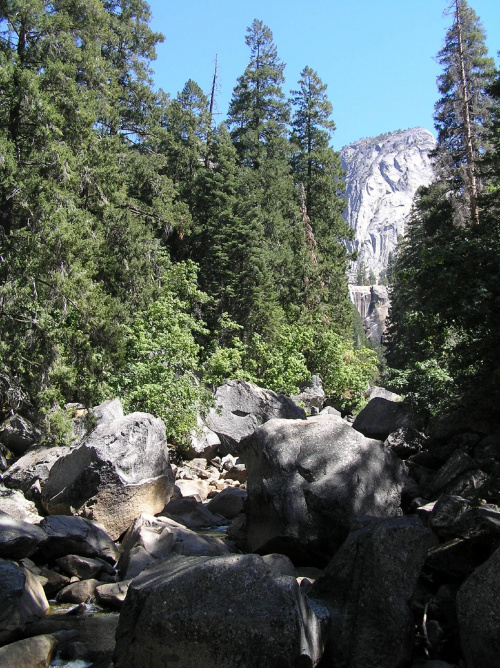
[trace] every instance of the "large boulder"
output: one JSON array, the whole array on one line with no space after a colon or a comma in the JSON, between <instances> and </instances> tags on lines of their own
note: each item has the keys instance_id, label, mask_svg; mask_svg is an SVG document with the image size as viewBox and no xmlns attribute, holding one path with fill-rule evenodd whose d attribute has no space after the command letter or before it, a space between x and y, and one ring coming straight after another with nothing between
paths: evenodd
<instances>
[{"instance_id":1,"label":"large boulder","mask_svg":"<svg viewBox=\"0 0 500 668\"><path fill-rule=\"evenodd\" d=\"M120 535L141 512L159 513L173 494L174 476L169 462L164 423L160 419L144 413L133 413L122 418L100 424L81 445L75 448L54 464L42 492L42 501L48 513L52 515L74 514L100 522L112 538L117 539Z\"/></svg>"},{"instance_id":2,"label":"large boulder","mask_svg":"<svg viewBox=\"0 0 500 668\"><path fill-rule=\"evenodd\" d=\"M408 409L399 399L395 400L379 396L374 396L357 416L353 424L354 429L355 429L367 437L384 440L392 433L399 429L411 426L411 417Z\"/></svg>"},{"instance_id":3,"label":"large boulder","mask_svg":"<svg viewBox=\"0 0 500 668\"><path fill-rule=\"evenodd\" d=\"M294 402L304 406L308 413L319 412L323 407L326 397L322 384L322 380L319 376L313 375L309 383L302 385L300 389L300 393L291 397Z\"/></svg>"},{"instance_id":4,"label":"large boulder","mask_svg":"<svg viewBox=\"0 0 500 668\"><path fill-rule=\"evenodd\" d=\"M6 513L0 511L0 558L17 560L31 556L37 550L38 546L47 540L47 536L43 530L37 526L13 517Z\"/></svg>"},{"instance_id":5,"label":"large boulder","mask_svg":"<svg viewBox=\"0 0 500 668\"><path fill-rule=\"evenodd\" d=\"M39 513L44 511L41 502L41 491L49 475L51 469L55 462L69 453L70 449L66 446L56 446L54 447L35 447L30 449L12 465L8 469L3 476L3 481L7 487L13 489L21 491L27 499L35 503Z\"/></svg>"},{"instance_id":6,"label":"large boulder","mask_svg":"<svg viewBox=\"0 0 500 668\"><path fill-rule=\"evenodd\" d=\"M88 410L77 404L75 407L75 416L72 422L72 436L75 441L79 441L83 439L100 424L105 424L124 417L124 413L122 405L119 399L116 398L106 401Z\"/></svg>"},{"instance_id":7,"label":"large boulder","mask_svg":"<svg viewBox=\"0 0 500 668\"><path fill-rule=\"evenodd\" d=\"M28 419L18 414L15 414L8 417L0 427L0 442L7 446L8 449L18 456L23 454L40 439L40 433Z\"/></svg>"},{"instance_id":8,"label":"large boulder","mask_svg":"<svg viewBox=\"0 0 500 668\"><path fill-rule=\"evenodd\" d=\"M258 666L280 668L317 665L322 652L322 623L300 590L295 578L278 574L255 555L235 555L226 557L172 557L154 565L132 581L120 616L114 660L115 668L159 668L170 665L182 668L251 668Z\"/></svg>"},{"instance_id":9,"label":"large boulder","mask_svg":"<svg viewBox=\"0 0 500 668\"><path fill-rule=\"evenodd\" d=\"M185 454L187 458L192 459L202 457L210 461L216 454L221 443L219 437L204 424L200 416L197 416L197 428L192 430L191 430L188 444L188 448Z\"/></svg>"},{"instance_id":10,"label":"large boulder","mask_svg":"<svg viewBox=\"0 0 500 668\"><path fill-rule=\"evenodd\" d=\"M247 541L249 550L261 553L276 552L286 554L298 565L325 565L344 540L356 516L363 514L383 517L401 514L400 503L401 492L406 480L403 464L395 455L384 449L381 442L368 439L355 430L338 416L325 414L313 417L306 421L273 420L260 427L241 444L242 457L248 468L247 499Z\"/></svg>"},{"instance_id":11,"label":"large boulder","mask_svg":"<svg viewBox=\"0 0 500 668\"><path fill-rule=\"evenodd\" d=\"M55 613L34 624L30 628L30 634L52 634L57 637L59 644L58 648L65 657L77 659L62 665L78 667L89 666L89 665L109 668L115 643L115 635L118 622L118 614L97 614L69 615L65 613Z\"/></svg>"},{"instance_id":12,"label":"large boulder","mask_svg":"<svg viewBox=\"0 0 500 668\"><path fill-rule=\"evenodd\" d=\"M24 631L26 625L43 617L49 606L42 586L34 575L27 569L21 567L11 561L0 559L0 598L2 602L0 606L0 645L13 640Z\"/></svg>"},{"instance_id":13,"label":"large boulder","mask_svg":"<svg viewBox=\"0 0 500 668\"><path fill-rule=\"evenodd\" d=\"M413 646L414 621L410 602L432 538L431 533L415 515L387 519L362 518L327 567L308 592L310 596L326 605L331 612L331 624L329 630L329 640L325 653L326 665L347 668L371 667L396 668L410 665Z\"/></svg>"},{"instance_id":14,"label":"large boulder","mask_svg":"<svg viewBox=\"0 0 500 668\"><path fill-rule=\"evenodd\" d=\"M57 641L54 636L46 634L25 639L15 642L0 648L0 665L4 668L19 668L23 667L36 668L48 668L55 653L57 645Z\"/></svg>"},{"instance_id":15,"label":"large boulder","mask_svg":"<svg viewBox=\"0 0 500 668\"><path fill-rule=\"evenodd\" d=\"M0 511L4 512L17 519L34 524L39 522L43 519L38 513L35 504L24 497L20 491L6 488L4 485L0 484Z\"/></svg>"},{"instance_id":16,"label":"large boulder","mask_svg":"<svg viewBox=\"0 0 500 668\"><path fill-rule=\"evenodd\" d=\"M434 499L443 494L450 494L461 495L461 491L467 491L468 488L467 483L468 477L464 478L464 474L471 472L476 473L473 489L478 487L477 482L482 481L482 477L474 460L464 452L457 449L449 458L438 471L421 485L422 492L426 498ZM465 483L464 490L460 485Z\"/></svg>"},{"instance_id":17,"label":"large boulder","mask_svg":"<svg viewBox=\"0 0 500 668\"><path fill-rule=\"evenodd\" d=\"M136 518L124 536L122 544L122 553L117 566L123 580L135 577L155 560L164 558L171 553L181 554L187 556L217 556L229 554L229 549L222 539L214 536L203 536L168 518L143 514Z\"/></svg>"},{"instance_id":18,"label":"large boulder","mask_svg":"<svg viewBox=\"0 0 500 668\"><path fill-rule=\"evenodd\" d=\"M473 572L460 588L457 598L457 608L462 648L466 662L467 668L497 668L499 664L500 645L500 549L499 547L487 561Z\"/></svg>"},{"instance_id":19,"label":"large boulder","mask_svg":"<svg viewBox=\"0 0 500 668\"><path fill-rule=\"evenodd\" d=\"M84 518L69 516L51 516L44 519L39 525L48 537L39 550L41 560L48 561L71 554L94 558L100 558L112 564L118 560L118 549L107 533L102 525Z\"/></svg>"},{"instance_id":20,"label":"large boulder","mask_svg":"<svg viewBox=\"0 0 500 668\"><path fill-rule=\"evenodd\" d=\"M172 499L161 512L161 516L169 518L189 528L194 530L211 527L221 526L227 523L223 517L216 515L205 505L192 497Z\"/></svg>"},{"instance_id":21,"label":"large boulder","mask_svg":"<svg viewBox=\"0 0 500 668\"><path fill-rule=\"evenodd\" d=\"M219 437L222 446L218 449L224 453L238 454L238 447L241 440L253 432L256 427L274 418L291 419L305 419L305 412L290 399L286 397L244 381L230 380L218 388L215 395L216 403L216 408L211 410L206 419L207 426Z\"/></svg>"},{"instance_id":22,"label":"large boulder","mask_svg":"<svg viewBox=\"0 0 500 668\"><path fill-rule=\"evenodd\" d=\"M218 514L227 519L234 519L238 514L244 510L244 506L247 496L246 490L230 486L221 491L209 501L206 507L212 513Z\"/></svg>"}]
</instances>

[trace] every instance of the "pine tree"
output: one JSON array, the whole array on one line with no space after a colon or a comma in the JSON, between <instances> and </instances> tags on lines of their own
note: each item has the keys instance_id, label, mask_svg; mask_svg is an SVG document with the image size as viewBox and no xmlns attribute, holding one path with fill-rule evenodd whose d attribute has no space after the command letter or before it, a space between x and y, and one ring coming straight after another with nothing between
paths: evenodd
<instances>
[{"instance_id":1,"label":"pine tree","mask_svg":"<svg viewBox=\"0 0 500 668\"><path fill-rule=\"evenodd\" d=\"M481 188L478 170L478 160L486 148L487 125L491 103L487 88L493 74L494 64L492 59L488 57L484 31L478 18L465 0L454 0L450 8L453 13L453 23L446 35L444 46L436 57L444 69L437 81L441 97L436 104L434 120L438 134L437 162L440 176L449 182L458 202L464 203L470 223L479 223L479 209L478 198Z\"/></svg>"},{"instance_id":2,"label":"pine tree","mask_svg":"<svg viewBox=\"0 0 500 668\"><path fill-rule=\"evenodd\" d=\"M268 262L267 248L263 228L256 218L247 213L245 187L235 148L230 139L227 129L223 123L213 134L210 155L211 169L203 170L198 181L193 212L194 229L190 244L190 257L200 264L200 287L214 299L207 307L208 324L214 329L224 313L243 328L244 337L250 339L254 331L268 335L277 328L282 317L278 304L277 291L273 284L272 275Z\"/></svg>"},{"instance_id":3,"label":"pine tree","mask_svg":"<svg viewBox=\"0 0 500 668\"><path fill-rule=\"evenodd\" d=\"M296 183L303 185L305 194L305 208L315 243L316 266L305 269L309 273L308 298L316 302L316 308L332 320L343 330L349 329L351 309L348 299L346 272L347 254L342 238L351 238L352 232L342 218L344 181L339 154L331 148L330 140L336 124L331 120L332 106L326 95L326 86L311 68L307 67L302 71L298 90L292 91L294 109L291 140L293 148L292 166Z\"/></svg>"},{"instance_id":4,"label":"pine tree","mask_svg":"<svg viewBox=\"0 0 500 668\"><path fill-rule=\"evenodd\" d=\"M282 140L286 135L286 126L289 119L289 109L281 87L284 82L284 65L279 59L271 30L259 20L255 19L248 29L245 41L250 50L250 61L243 75L239 77L237 85L234 90L228 113L228 125L231 130L231 136L243 164L259 169L264 161L272 157L273 146L276 140Z\"/></svg>"},{"instance_id":5,"label":"pine tree","mask_svg":"<svg viewBox=\"0 0 500 668\"><path fill-rule=\"evenodd\" d=\"M291 173L290 160L290 147L287 134L287 124L289 117L289 108L282 89L284 64L279 60L270 29L258 20L254 20L252 26L247 31L246 43L250 49L250 62L234 90L229 110L228 125L242 168L242 185L245 204L244 220L248 226L259 225L263 233L267 266L271 267L281 306L295 317L303 302L304 291L302 266L306 245L301 223L298 196Z\"/></svg>"},{"instance_id":6,"label":"pine tree","mask_svg":"<svg viewBox=\"0 0 500 668\"><path fill-rule=\"evenodd\" d=\"M205 162L209 129L209 103L198 83L188 79L183 89L173 101L167 106L163 120L165 127L164 141L162 151L167 160L167 171L177 188L183 201L189 203L198 171L205 166Z\"/></svg>"},{"instance_id":7,"label":"pine tree","mask_svg":"<svg viewBox=\"0 0 500 668\"><path fill-rule=\"evenodd\" d=\"M494 305L498 300L498 225L491 199L493 170L488 171L489 157L494 153L490 146L495 136L490 122L493 90L488 85L491 80L493 63L487 56L483 30L477 17L464 0L454 0L452 7L454 19L438 57L445 70L437 80L441 97L436 106L435 120L438 132L437 161L437 181L429 187L420 190L415 202L412 219L391 271L392 301L388 337L388 359L396 382L426 416L452 411L483 411L489 419L497 413L499 400L497 367L498 343L496 333L498 318Z\"/></svg>"},{"instance_id":8,"label":"pine tree","mask_svg":"<svg viewBox=\"0 0 500 668\"><path fill-rule=\"evenodd\" d=\"M49 431L54 408L68 401L96 402L105 394L109 375L123 362L126 324L153 297L162 273L158 237L175 222L172 184L159 173L161 158L149 155L145 139L155 134L156 97L148 87L147 63L158 37L146 28L147 4L140 2L108 3L92 0L59 3L18 1L0 4L0 57L2 65L0 123L0 144L5 159L1 167L0 196L1 247L0 280L0 356L2 369L29 392Z\"/></svg>"}]
</instances>

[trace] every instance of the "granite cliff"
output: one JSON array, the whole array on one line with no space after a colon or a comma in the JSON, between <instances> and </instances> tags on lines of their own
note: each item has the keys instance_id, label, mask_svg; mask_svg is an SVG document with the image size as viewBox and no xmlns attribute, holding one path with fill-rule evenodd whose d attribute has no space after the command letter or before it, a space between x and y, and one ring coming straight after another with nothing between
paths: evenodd
<instances>
[{"instance_id":1,"label":"granite cliff","mask_svg":"<svg viewBox=\"0 0 500 668\"><path fill-rule=\"evenodd\" d=\"M390 304L387 287L382 285L360 286L350 285L349 290L350 298L352 302L356 307L360 315L367 338L374 343L381 343L383 335L385 331L385 323L389 312Z\"/></svg>"},{"instance_id":2,"label":"granite cliff","mask_svg":"<svg viewBox=\"0 0 500 668\"><path fill-rule=\"evenodd\" d=\"M433 180L433 171L430 154L435 145L435 139L429 131L423 128L415 128L407 130L400 130L373 138L361 139L341 149L341 159L346 175L346 203L345 218L355 230L355 240L351 249L359 249L359 262L363 261L368 271L372 269L378 278L387 265L389 254L397 245L398 236L404 234L416 190L423 185L427 185Z\"/></svg>"}]
</instances>

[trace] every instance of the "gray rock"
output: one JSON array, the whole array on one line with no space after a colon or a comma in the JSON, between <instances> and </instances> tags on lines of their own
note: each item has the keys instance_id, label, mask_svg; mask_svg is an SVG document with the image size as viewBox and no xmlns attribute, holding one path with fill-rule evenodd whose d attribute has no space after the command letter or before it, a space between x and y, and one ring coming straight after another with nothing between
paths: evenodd
<instances>
[{"instance_id":1,"label":"gray rock","mask_svg":"<svg viewBox=\"0 0 500 668\"><path fill-rule=\"evenodd\" d=\"M42 502L50 515L76 514L100 522L112 538L116 539L141 512L159 513L173 493L174 480L169 461L164 425L161 420L145 413L133 413L123 418L101 424L94 430L84 442L54 464L42 492Z\"/></svg>"},{"instance_id":2,"label":"gray rock","mask_svg":"<svg viewBox=\"0 0 500 668\"><path fill-rule=\"evenodd\" d=\"M321 412L320 414L328 414L335 415L341 417L341 412L333 407L334 406L326 406Z\"/></svg>"},{"instance_id":3,"label":"gray rock","mask_svg":"<svg viewBox=\"0 0 500 668\"><path fill-rule=\"evenodd\" d=\"M370 400L376 398L383 398L390 401L396 402L400 402L404 399L399 395L390 391L383 387L379 386L371 386L368 392L368 396ZM384 286L376 286L380 288Z\"/></svg>"},{"instance_id":4,"label":"gray rock","mask_svg":"<svg viewBox=\"0 0 500 668\"><path fill-rule=\"evenodd\" d=\"M261 553L278 552L288 555L296 565L325 565L343 541L356 517L361 514L370 514L383 517L400 514L401 491L406 481L403 464L396 456L384 450L382 442L367 439L335 415L319 415L304 421L273 420L260 427L240 445L248 469L247 500L247 542L250 550Z\"/></svg>"},{"instance_id":5,"label":"gray rock","mask_svg":"<svg viewBox=\"0 0 500 668\"><path fill-rule=\"evenodd\" d=\"M462 451L455 451L448 460L426 484L422 486L422 492L431 499L439 493L449 493L450 485L465 472L478 470L477 465L471 457Z\"/></svg>"},{"instance_id":6,"label":"gray rock","mask_svg":"<svg viewBox=\"0 0 500 668\"><path fill-rule=\"evenodd\" d=\"M469 510L470 506L469 502L461 497L450 495L443 495L435 502L429 517L429 525L438 536L445 539L456 537L454 526L456 522L463 514Z\"/></svg>"},{"instance_id":7,"label":"gray rock","mask_svg":"<svg viewBox=\"0 0 500 668\"><path fill-rule=\"evenodd\" d=\"M405 459L416 454L421 450L425 443L425 438L423 434L412 428L401 428L389 435L384 442L384 446L389 449L402 459Z\"/></svg>"},{"instance_id":8,"label":"gray rock","mask_svg":"<svg viewBox=\"0 0 500 668\"><path fill-rule=\"evenodd\" d=\"M352 531L343 545L309 591L309 596L327 605L331 614L331 626L329 630L329 642L325 652L326 664L351 668L363 666L382 666L386 668L399 668L410 664L413 646L414 622L410 602L432 538L431 533L415 515L387 519L360 518L357 529Z\"/></svg>"},{"instance_id":9,"label":"gray rock","mask_svg":"<svg viewBox=\"0 0 500 668\"><path fill-rule=\"evenodd\" d=\"M229 525L226 532L229 540L233 542L235 546L244 551L246 547L247 518L246 513L242 512L235 517Z\"/></svg>"},{"instance_id":10,"label":"gray rock","mask_svg":"<svg viewBox=\"0 0 500 668\"><path fill-rule=\"evenodd\" d=\"M19 520L33 524L40 522L42 518L38 513L35 504L31 501L27 500L22 493L17 490L9 489L0 483L0 511L9 515Z\"/></svg>"},{"instance_id":11,"label":"gray rock","mask_svg":"<svg viewBox=\"0 0 500 668\"><path fill-rule=\"evenodd\" d=\"M472 573L484 560L483 550L478 551L472 542L459 538L453 538L430 549L428 555L426 562L426 569L433 571L443 577L447 580L451 579L461 581Z\"/></svg>"},{"instance_id":12,"label":"gray rock","mask_svg":"<svg viewBox=\"0 0 500 668\"><path fill-rule=\"evenodd\" d=\"M199 529L209 527L220 526L226 524L226 519L214 514L209 508L199 501L191 497L177 499L171 500L159 514L163 517L169 518L181 524L190 529Z\"/></svg>"},{"instance_id":13,"label":"gray rock","mask_svg":"<svg viewBox=\"0 0 500 668\"><path fill-rule=\"evenodd\" d=\"M322 628L325 612L317 606L318 614L313 611L294 578L278 575L256 555L235 555L228 557L171 557L146 570L131 583L120 617L114 661L116 668L141 668L146 665L155 668L172 664L179 668L253 668L257 666L281 667L317 665L322 652Z\"/></svg>"},{"instance_id":14,"label":"gray rock","mask_svg":"<svg viewBox=\"0 0 500 668\"><path fill-rule=\"evenodd\" d=\"M92 408L91 413L95 420L97 426L103 424L110 423L118 419L118 420L124 417L124 413L123 408L119 399L116 398L106 401Z\"/></svg>"},{"instance_id":15,"label":"gray rock","mask_svg":"<svg viewBox=\"0 0 500 668\"><path fill-rule=\"evenodd\" d=\"M429 185L434 179L430 153L436 144L431 132L422 128L406 129L373 138L365 138L342 148L341 159L346 175L346 207L344 218L355 231L355 241L350 248L359 250L359 262L363 261L368 271L372 269L377 276L387 266L389 253L396 249L399 235L404 235L416 191L421 185Z\"/></svg>"},{"instance_id":16,"label":"gray rock","mask_svg":"<svg viewBox=\"0 0 500 668\"><path fill-rule=\"evenodd\" d=\"M100 585L96 588L95 592L98 603L106 607L118 610L122 607L124 601L127 594L128 588L131 580L127 580L118 582Z\"/></svg>"},{"instance_id":17,"label":"gray rock","mask_svg":"<svg viewBox=\"0 0 500 668\"><path fill-rule=\"evenodd\" d=\"M431 660L419 662L412 664L412 668L457 668L456 664L452 664L439 660Z\"/></svg>"},{"instance_id":18,"label":"gray rock","mask_svg":"<svg viewBox=\"0 0 500 668\"><path fill-rule=\"evenodd\" d=\"M61 603L85 603L94 596L96 587L102 584L101 582L95 579L89 579L73 583L72 583L61 589L57 595L57 601Z\"/></svg>"},{"instance_id":19,"label":"gray rock","mask_svg":"<svg viewBox=\"0 0 500 668\"><path fill-rule=\"evenodd\" d=\"M54 598L61 589L70 584L70 578L67 577L55 571L43 567L41 570L41 575L48 581L43 586L46 595L49 600Z\"/></svg>"},{"instance_id":20,"label":"gray rock","mask_svg":"<svg viewBox=\"0 0 500 668\"><path fill-rule=\"evenodd\" d=\"M76 635L83 651L79 653L81 659L82 653L86 663L92 663L94 668L108 668L111 664L112 653L115 645L115 635L119 617L118 613L109 613L104 615L87 615L73 616L65 614L53 614L30 627L30 633L36 634L45 633L54 635L61 639L61 644L66 646L65 651L70 655L72 642Z\"/></svg>"},{"instance_id":21,"label":"gray rock","mask_svg":"<svg viewBox=\"0 0 500 668\"><path fill-rule=\"evenodd\" d=\"M323 408L326 396L322 385L322 381L319 376L313 375L310 382L302 386L298 395L294 395L290 398L299 405L303 405L306 411L310 413L312 408L320 410Z\"/></svg>"},{"instance_id":22,"label":"gray rock","mask_svg":"<svg viewBox=\"0 0 500 668\"><path fill-rule=\"evenodd\" d=\"M36 577L28 570L20 567L12 561L0 559L0 594L2 602L0 609L0 643L5 643L15 639L25 629L26 625L43 617L49 606L43 589Z\"/></svg>"},{"instance_id":23,"label":"gray rock","mask_svg":"<svg viewBox=\"0 0 500 668\"><path fill-rule=\"evenodd\" d=\"M218 388L215 395L217 407L211 410L206 420L208 427L217 434L222 444L220 449L225 454L230 453L237 456L239 442L254 431L256 427L274 418L293 419L305 419L305 412L290 399L286 397L243 381L230 380Z\"/></svg>"},{"instance_id":24,"label":"gray rock","mask_svg":"<svg viewBox=\"0 0 500 668\"><path fill-rule=\"evenodd\" d=\"M186 457L190 459L202 457L210 461L210 460L216 456L219 447L221 443L219 437L205 425L199 415L197 418L198 428L191 431Z\"/></svg>"},{"instance_id":25,"label":"gray rock","mask_svg":"<svg viewBox=\"0 0 500 668\"><path fill-rule=\"evenodd\" d=\"M6 486L11 488L20 490L25 493L29 490L36 481L40 482L41 488L45 483L51 469L55 462L60 458L68 454L69 450L68 446L58 446L49 448L42 447L38 447L31 449L27 452L10 467L3 477L3 481Z\"/></svg>"},{"instance_id":26,"label":"gray rock","mask_svg":"<svg viewBox=\"0 0 500 668\"><path fill-rule=\"evenodd\" d=\"M389 400L381 397L375 397L369 401L367 405L360 412L357 416L353 424L353 428L369 438L373 438L384 440L392 433L401 428L406 428L411 426L410 415L408 409L402 402Z\"/></svg>"},{"instance_id":27,"label":"gray rock","mask_svg":"<svg viewBox=\"0 0 500 668\"><path fill-rule=\"evenodd\" d=\"M273 570L278 573L282 575L288 575L286 576L296 577L296 570L293 564L289 558L282 554L272 553L273 554L264 555L262 558L265 564L269 566Z\"/></svg>"},{"instance_id":28,"label":"gray rock","mask_svg":"<svg viewBox=\"0 0 500 668\"><path fill-rule=\"evenodd\" d=\"M467 668L498 668L500 649L500 547L493 554L485 563L475 570L460 588L457 598L457 608L462 648Z\"/></svg>"},{"instance_id":29,"label":"gray rock","mask_svg":"<svg viewBox=\"0 0 500 668\"><path fill-rule=\"evenodd\" d=\"M0 473L5 472L9 465L9 460L14 456L4 445L0 443Z\"/></svg>"},{"instance_id":30,"label":"gray rock","mask_svg":"<svg viewBox=\"0 0 500 668\"><path fill-rule=\"evenodd\" d=\"M56 559L57 566L65 573L70 576L75 576L81 579L89 579L93 578L99 574L103 568L103 563L95 559L88 557L83 557L79 555L68 555Z\"/></svg>"},{"instance_id":31,"label":"gray rock","mask_svg":"<svg viewBox=\"0 0 500 668\"><path fill-rule=\"evenodd\" d=\"M47 536L43 530L32 524L15 518L6 513L0 511L0 558L17 560L33 555L39 546L47 540Z\"/></svg>"},{"instance_id":32,"label":"gray rock","mask_svg":"<svg viewBox=\"0 0 500 668\"><path fill-rule=\"evenodd\" d=\"M76 415L73 420L73 439L78 442L86 437L98 426L124 417L124 413L123 408L119 399L115 398L104 402L87 411L82 405L76 405Z\"/></svg>"},{"instance_id":33,"label":"gray rock","mask_svg":"<svg viewBox=\"0 0 500 668\"><path fill-rule=\"evenodd\" d=\"M459 537L472 541L476 539L481 539L481 543L485 545L485 538L489 537L495 541L500 535L500 507L489 504L475 507L462 497L442 495L435 504L429 519L429 525L438 536L445 539L455 538Z\"/></svg>"},{"instance_id":34,"label":"gray rock","mask_svg":"<svg viewBox=\"0 0 500 668\"><path fill-rule=\"evenodd\" d=\"M0 648L0 665L4 668L48 668L55 654L57 645L57 641L55 637L51 635L40 635L15 642Z\"/></svg>"},{"instance_id":35,"label":"gray rock","mask_svg":"<svg viewBox=\"0 0 500 668\"><path fill-rule=\"evenodd\" d=\"M241 464L236 464L228 470L224 471L221 475L221 479L226 480L230 480L237 481L244 484L247 480L247 474L246 467L243 463Z\"/></svg>"},{"instance_id":36,"label":"gray rock","mask_svg":"<svg viewBox=\"0 0 500 668\"><path fill-rule=\"evenodd\" d=\"M48 560L64 556L68 554L75 554L86 557L96 557L101 558L110 563L115 563L119 555L118 549L107 533L102 525L84 518L69 516L53 516L45 518L40 525L48 538L40 550L42 558Z\"/></svg>"},{"instance_id":37,"label":"gray rock","mask_svg":"<svg viewBox=\"0 0 500 668\"><path fill-rule=\"evenodd\" d=\"M118 569L123 579L130 579L135 577L156 559L162 559L172 552L189 556L216 556L229 554L229 548L221 539L213 536L205 536L197 534L184 526L168 518L141 514L133 523L124 536L122 544L122 554L118 563Z\"/></svg>"},{"instance_id":38,"label":"gray rock","mask_svg":"<svg viewBox=\"0 0 500 668\"><path fill-rule=\"evenodd\" d=\"M10 416L0 427L0 442L6 445L8 449L18 456L22 455L32 446L39 441L40 436L39 432L28 419L19 415L15 414Z\"/></svg>"},{"instance_id":39,"label":"gray rock","mask_svg":"<svg viewBox=\"0 0 500 668\"><path fill-rule=\"evenodd\" d=\"M175 482L176 494L173 495L177 498L197 497L199 501L203 501L207 499L209 491L209 486L207 480L194 480L180 479Z\"/></svg>"},{"instance_id":40,"label":"gray rock","mask_svg":"<svg viewBox=\"0 0 500 668\"><path fill-rule=\"evenodd\" d=\"M227 519L234 519L243 509L247 496L246 490L234 487L226 487L208 502L206 506L209 511L217 515L220 515Z\"/></svg>"}]
</instances>

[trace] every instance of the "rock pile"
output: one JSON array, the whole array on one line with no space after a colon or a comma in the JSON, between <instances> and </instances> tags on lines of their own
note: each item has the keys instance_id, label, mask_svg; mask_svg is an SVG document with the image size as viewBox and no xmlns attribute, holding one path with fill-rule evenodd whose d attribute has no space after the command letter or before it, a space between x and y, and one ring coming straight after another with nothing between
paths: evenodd
<instances>
[{"instance_id":1,"label":"rock pile","mask_svg":"<svg viewBox=\"0 0 500 668\"><path fill-rule=\"evenodd\" d=\"M199 432L211 441L212 450L191 451L185 461L172 465L160 420L144 414L123 415L117 402L94 409L95 419L75 425L75 444L61 456L34 444L5 470L0 491L0 588L5 604L0 612L0 662L4 665L49 665L55 656L107 666L248 667L254 666L428 668L465 665L469 668L494 668L500 647L500 498L500 438L493 433L442 424L430 434L419 433L400 398L379 388L352 425L331 408L309 418L290 401L251 385L233 381L217 391L221 408ZM303 392L314 397L311 413L322 409L316 382ZM60 611L46 615L50 600Z\"/></svg>"}]
</instances>

